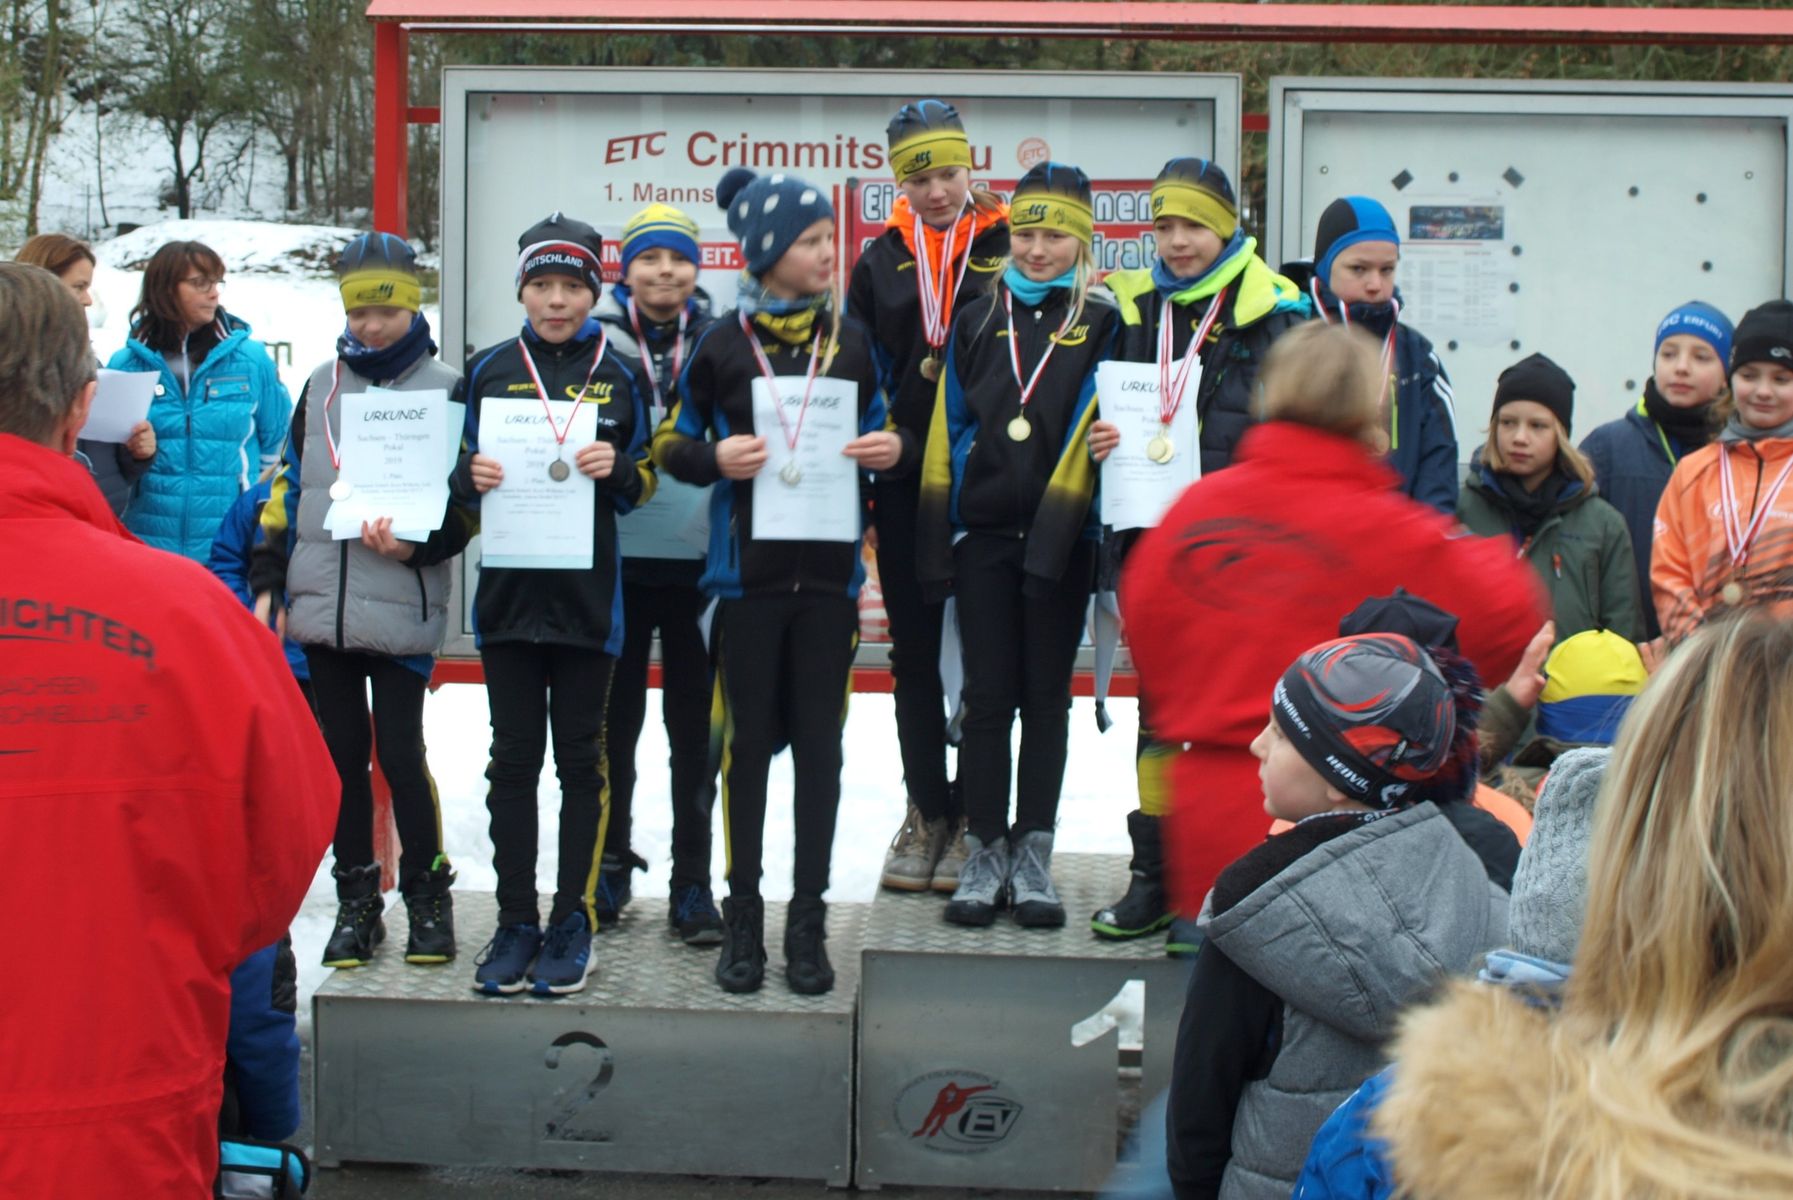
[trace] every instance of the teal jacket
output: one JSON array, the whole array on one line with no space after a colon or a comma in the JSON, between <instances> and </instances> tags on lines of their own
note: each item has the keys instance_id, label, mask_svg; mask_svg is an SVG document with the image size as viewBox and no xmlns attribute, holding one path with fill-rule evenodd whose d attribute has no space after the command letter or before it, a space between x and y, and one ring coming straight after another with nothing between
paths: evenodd
<instances>
[{"instance_id":1,"label":"teal jacket","mask_svg":"<svg viewBox=\"0 0 1793 1200\"><path fill-rule=\"evenodd\" d=\"M149 417L157 439L157 454L123 515L125 526L147 543L205 564L222 520L240 495L255 485L264 471L278 463L288 430L293 405L266 347L250 337L250 327L241 319L220 312L223 337L194 369L186 389L161 354L133 337L107 363L111 369L160 375Z\"/></svg>"}]
</instances>

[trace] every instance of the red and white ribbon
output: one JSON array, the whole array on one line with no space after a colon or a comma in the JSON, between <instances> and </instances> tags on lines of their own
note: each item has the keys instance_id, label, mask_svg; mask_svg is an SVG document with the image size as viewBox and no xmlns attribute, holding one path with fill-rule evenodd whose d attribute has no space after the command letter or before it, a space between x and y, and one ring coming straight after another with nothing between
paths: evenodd
<instances>
[{"instance_id":1,"label":"red and white ribbon","mask_svg":"<svg viewBox=\"0 0 1793 1200\"><path fill-rule=\"evenodd\" d=\"M1734 573L1742 575L1753 547L1769 515L1793 472L1793 459L1788 460L1771 486L1763 502L1746 526L1739 511L1728 451L1721 454L1720 484L1722 516L1727 545Z\"/></svg>"},{"instance_id":2,"label":"red and white ribbon","mask_svg":"<svg viewBox=\"0 0 1793 1200\"><path fill-rule=\"evenodd\" d=\"M1173 378L1172 366L1174 351L1174 304L1166 300L1160 316L1160 331L1157 360L1160 379L1159 394L1160 424L1168 429L1179 409L1189 376L1226 299L1227 290L1224 286L1213 298L1182 359L1177 361Z\"/></svg>"},{"instance_id":3,"label":"red and white ribbon","mask_svg":"<svg viewBox=\"0 0 1793 1200\"><path fill-rule=\"evenodd\" d=\"M762 375L767 380L774 410L778 418L788 451L794 456L818 371L818 365L824 332L818 327L812 346L806 374L805 387L797 420L794 428L784 414L784 405L778 390L778 378L751 328L747 315L737 310L739 323L752 349Z\"/></svg>"},{"instance_id":4,"label":"red and white ribbon","mask_svg":"<svg viewBox=\"0 0 1793 1200\"><path fill-rule=\"evenodd\" d=\"M969 221L956 279L948 296L944 281L940 279L928 250L922 220L916 214L912 231L917 283L925 339L930 349L938 349L945 344L956 299L966 274L973 240ZM952 276L952 263L961 217L956 217L944 236L940 268Z\"/></svg>"},{"instance_id":5,"label":"red and white ribbon","mask_svg":"<svg viewBox=\"0 0 1793 1200\"><path fill-rule=\"evenodd\" d=\"M522 337L518 337L517 344L548 418L552 433L558 445L564 448L565 439L569 436L579 408L607 349L608 340L606 331L601 333L600 340L590 367L578 393L574 398L573 407L563 428L555 420L547 391L527 345Z\"/></svg>"},{"instance_id":6,"label":"red and white ribbon","mask_svg":"<svg viewBox=\"0 0 1793 1200\"><path fill-rule=\"evenodd\" d=\"M1046 349L1030 376L1023 383L1017 339L1012 310L1012 293L1004 287L1004 301L1012 372L1017 386L1020 390L1019 405L1021 413L1025 413L1036 385L1060 339L1065 333L1076 310L1071 308L1055 334L1050 338Z\"/></svg>"},{"instance_id":7,"label":"red and white ribbon","mask_svg":"<svg viewBox=\"0 0 1793 1200\"><path fill-rule=\"evenodd\" d=\"M665 406L661 385L653 364L653 356L640 323L634 296L629 296L627 310L641 354L640 361L652 392L654 411L657 418L663 411ZM689 312L688 306L682 306L678 321L678 331L673 354L670 375L671 381L676 381L681 371Z\"/></svg>"}]
</instances>

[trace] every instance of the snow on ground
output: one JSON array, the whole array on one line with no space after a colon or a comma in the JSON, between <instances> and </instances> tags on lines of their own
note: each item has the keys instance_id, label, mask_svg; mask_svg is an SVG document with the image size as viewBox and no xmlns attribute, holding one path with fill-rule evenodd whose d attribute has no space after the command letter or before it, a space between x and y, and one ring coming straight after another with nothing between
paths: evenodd
<instances>
[{"instance_id":1,"label":"snow on ground","mask_svg":"<svg viewBox=\"0 0 1793 1200\"><path fill-rule=\"evenodd\" d=\"M905 807L891 696L869 693L853 697L845 730L842 793L828 900L869 901L874 895L886 847L903 819ZM439 786L445 840L458 876L457 891L493 891L495 884L484 799L489 723L483 688L449 685L432 694L425 707L425 732L431 770ZM1056 847L1061 852L1129 853L1124 816L1137 805L1133 760L1138 725L1134 701L1113 699L1107 705L1115 724L1105 735L1097 732L1091 700L1079 699L1073 703L1068 761ZM633 803L632 847L651 864L647 873L634 875L636 896L665 896L669 880L670 794L666 768L669 750L653 697L637 753L640 774ZM292 934L300 972L301 1020L309 1022L310 996L330 973L318 963L336 911L328 861L321 866ZM771 901L790 898L792 865L791 760L788 751L773 761L766 825L763 892ZM554 888L559 800L550 758L539 795L540 826L537 877L544 917ZM460 960L452 969L471 975L473 957L491 933L489 929L457 926ZM389 899L387 953L402 952L405 924L402 901ZM712 875L719 897L724 889L720 810L716 815ZM1072 924L1088 919L1088 913L1069 913ZM599 937L600 970L606 943Z\"/></svg>"}]
</instances>

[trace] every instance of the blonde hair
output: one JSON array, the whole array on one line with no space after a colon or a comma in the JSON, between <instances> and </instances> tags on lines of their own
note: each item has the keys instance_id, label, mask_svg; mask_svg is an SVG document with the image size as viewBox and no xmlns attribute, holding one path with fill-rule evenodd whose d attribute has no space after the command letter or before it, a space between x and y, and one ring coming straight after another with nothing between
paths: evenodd
<instances>
[{"instance_id":1,"label":"blonde hair","mask_svg":"<svg viewBox=\"0 0 1793 1200\"><path fill-rule=\"evenodd\" d=\"M1590 845L1587 912L1563 1010L1548 1030L1553 1046L1594 1048L1600 1069L1562 1074L1556 1081L1604 1119L1574 1130L1546 1128L1544 1161L1555 1195L1617 1200L1623 1195L1793 1195L1793 858L1793 625L1754 613L1710 624L1680 647L1634 703L1622 728L1598 803Z\"/></svg>"},{"instance_id":2,"label":"blonde hair","mask_svg":"<svg viewBox=\"0 0 1793 1200\"><path fill-rule=\"evenodd\" d=\"M1386 382L1377 345L1368 334L1356 328L1311 321L1285 332L1272 343L1259 374L1261 414L1264 420L1290 421L1354 439L1379 452L1385 449L1380 412Z\"/></svg>"},{"instance_id":3,"label":"blonde hair","mask_svg":"<svg viewBox=\"0 0 1793 1200\"><path fill-rule=\"evenodd\" d=\"M1083 314L1089 290L1094 280L1095 266L1092 247L1087 243L1080 242L1076 261L1073 269L1072 298L1072 308L1065 321L1066 329L1073 327ZM1012 253L1005 257L995 277L999 280L1015 262ZM992 304L986 311L983 325L980 330L988 326L998 305Z\"/></svg>"},{"instance_id":4,"label":"blonde hair","mask_svg":"<svg viewBox=\"0 0 1793 1200\"><path fill-rule=\"evenodd\" d=\"M1586 487L1595 484L1595 471L1590 461L1571 441L1567 430L1553 412L1550 419L1556 440L1556 466ZM1498 446L1498 418L1490 422L1482 454L1482 462L1493 471L1510 473L1511 470Z\"/></svg>"}]
</instances>

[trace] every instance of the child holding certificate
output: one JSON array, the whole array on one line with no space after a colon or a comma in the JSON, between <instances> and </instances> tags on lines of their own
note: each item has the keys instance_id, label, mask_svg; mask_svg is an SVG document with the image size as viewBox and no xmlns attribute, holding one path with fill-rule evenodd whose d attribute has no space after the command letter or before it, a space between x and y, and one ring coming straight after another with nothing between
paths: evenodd
<instances>
[{"instance_id":1,"label":"child holding certificate","mask_svg":"<svg viewBox=\"0 0 1793 1200\"><path fill-rule=\"evenodd\" d=\"M713 677L700 621L706 600L697 585L704 565L706 491L661 478L654 505L620 523L625 639L612 681L607 716L610 807L597 895L600 928L631 899L630 873L647 865L631 848L632 801L636 780L635 750L648 710L648 667L654 633L660 638L661 708L671 755L672 847L669 922L687 945L716 945L723 929L710 889L711 815L715 793L708 741ZM709 296L698 286L699 226L689 215L664 204L652 204L629 219L620 242L623 278L596 310L614 349L639 361L650 421L657 426L675 399L676 380L696 340L712 319Z\"/></svg>"},{"instance_id":2,"label":"child holding certificate","mask_svg":"<svg viewBox=\"0 0 1793 1200\"><path fill-rule=\"evenodd\" d=\"M434 656L446 632L451 560L470 540L474 521L464 509L448 503L438 527L420 542L395 537L389 516L360 523L360 536L336 539L327 525L331 508L353 495L352 481L341 471L345 399L379 388L406 396L407 408L432 403L444 424L461 381L454 370L438 361L429 323L419 311L421 292L412 247L394 235L373 232L353 239L336 264L348 322L334 357L311 372L293 414L288 441L260 519L262 537L252 552L249 581L259 616L276 621L304 650L318 719L342 784L334 847L339 914L323 955L323 965L344 968L365 965L384 936L381 867L375 860L370 755L375 753L391 789L393 813L403 849L397 880L410 917L405 961L443 964L456 956L450 889L454 876L443 850L437 788L426 763L421 714ZM447 477L449 462L442 457L438 479Z\"/></svg>"},{"instance_id":3,"label":"child holding certificate","mask_svg":"<svg viewBox=\"0 0 1793 1200\"><path fill-rule=\"evenodd\" d=\"M899 193L884 233L868 246L854 267L848 292L848 311L867 326L894 422L923 444L934 409L946 340L955 310L994 284L1008 253L1007 206L990 193L971 187L971 145L953 106L931 98L903 106L888 125L890 159ZM963 805L948 778L946 717L939 668L945 605L925 600L914 568L919 479L913 474L897 480L880 479L873 490L878 571L890 628L897 733L908 801L904 822L892 842L881 873L882 886L903 891L953 891L965 857Z\"/></svg>"},{"instance_id":4,"label":"child holding certificate","mask_svg":"<svg viewBox=\"0 0 1793 1200\"><path fill-rule=\"evenodd\" d=\"M1089 180L1078 168L1047 161L1032 168L1017 185L1010 209L1012 257L997 288L963 306L948 341L940 399L932 417L921 485L917 566L924 585L955 594L963 648L965 714L959 764L968 824L968 856L945 916L956 923L985 926L1011 900L1019 924L1051 928L1065 920L1049 869L1067 748L1071 677L1094 574L1096 529L1092 509L1096 469L1085 446L1095 414L1095 368L1111 353L1119 321L1113 306L1085 295L1092 273L1093 223ZM1012 771L1009 732L1019 709L1023 730L1014 825L1007 820Z\"/></svg>"},{"instance_id":5,"label":"child holding certificate","mask_svg":"<svg viewBox=\"0 0 1793 1200\"><path fill-rule=\"evenodd\" d=\"M1229 466L1240 438L1253 423L1257 371L1273 340L1308 317L1308 303L1294 283L1271 270L1256 253L1256 243L1239 224L1234 191L1222 168L1207 159L1184 157L1167 161L1151 190L1157 260L1153 267L1112 272L1105 280L1119 306L1123 326L1115 358L1129 363L1152 364L1157 372L1160 427L1144 437L1146 459L1173 471L1189 452L1198 456L1199 475ZM1169 805L1168 765L1170 750L1153 739L1147 713L1142 715L1136 761L1140 808L1127 817L1133 851L1128 892L1090 919L1095 935L1113 940L1145 936L1171 923L1164 887L1161 819ZM1099 590L1114 591L1126 553L1139 531L1112 529L1105 538L1099 572ZM1090 452L1101 462L1127 437L1137 446L1142 435L1099 420L1090 433ZM1178 446L1173 423L1193 432ZM1172 953L1183 943L1172 930Z\"/></svg>"},{"instance_id":6,"label":"child holding certificate","mask_svg":"<svg viewBox=\"0 0 1793 1200\"><path fill-rule=\"evenodd\" d=\"M654 478L642 458L648 432L635 374L611 348L602 325L590 316L601 288L599 235L589 225L556 212L521 235L515 285L528 318L518 336L475 354L468 365L465 445L454 481L457 495L480 504L483 558L473 608L493 728L487 797L497 877L498 927L481 956L473 988L488 994L566 994L582 990L589 972L605 805L604 719L611 673L623 639L616 518L650 496ZM557 884L544 937L535 888L538 783L550 727L562 793Z\"/></svg>"},{"instance_id":7,"label":"child holding certificate","mask_svg":"<svg viewBox=\"0 0 1793 1200\"><path fill-rule=\"evenodd\" d=\"M655 436L655 460L676 479L711 488L709 554L701 586L718 600L719 669L726 710L723 804L729 854L724 943L715 976L723 990L746 993L762 986L766 959L760 877L768 769L775 750L789 743L795 763L795 863L784 941L787 982L799 994L826 993L835 981L825 950L825 904L842 766L840 727L856 643L862 526L861 471L891 472L913 467L914 444L889 428L870 345L862 325L841 315L836 293L834 210L821 190L785 172L762 177L739 167L723 175L716 192L746 260L734 309L702 333L680 380L680 401Z\"/></svg>"}]
</instances>

